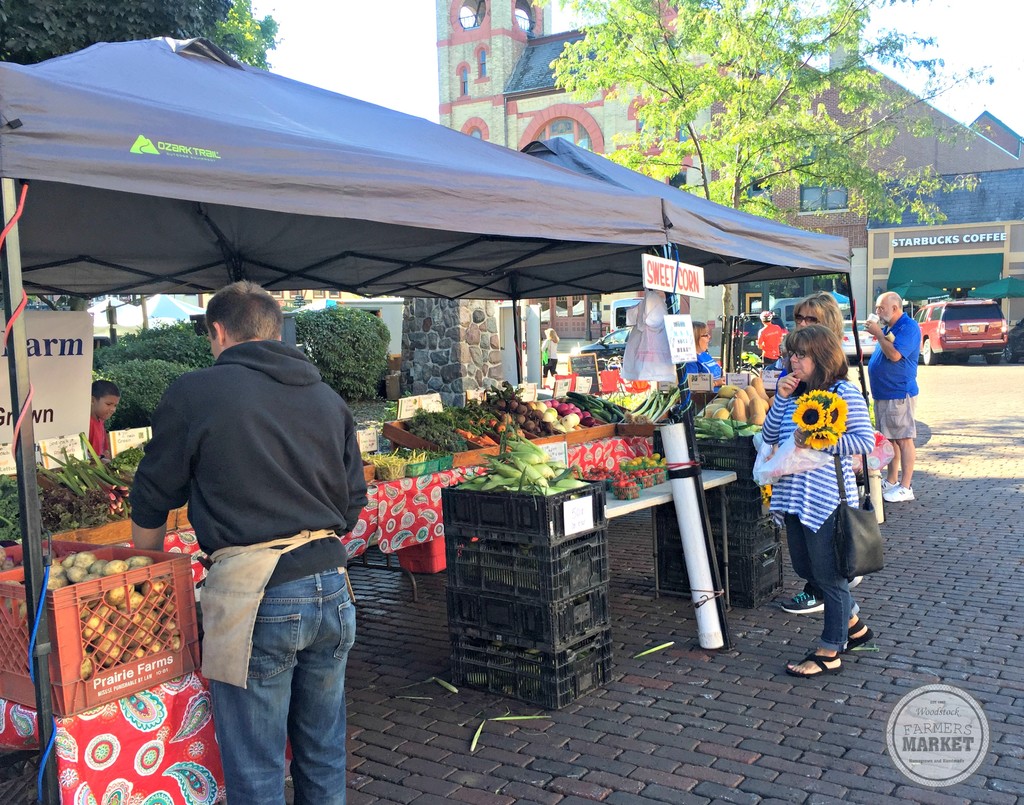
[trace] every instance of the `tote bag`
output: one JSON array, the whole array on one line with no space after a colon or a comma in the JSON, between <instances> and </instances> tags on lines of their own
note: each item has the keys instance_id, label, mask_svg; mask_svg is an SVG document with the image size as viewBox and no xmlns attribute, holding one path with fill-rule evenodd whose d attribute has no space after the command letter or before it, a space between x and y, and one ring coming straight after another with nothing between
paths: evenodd
<instances>
[{"instance_id":1,"label":"tote bag","mask_svg":"<svg viewBox=\"0 0 1024 805\"><path fill-rule=\"evenodd\" d=\"M834 456L840 501L837 511L834 545L838 573L849 580L881 570L884 566L882 537L870 497L866 497L862 503L862 508L854 508L848 505L844 481L839 456Z\"/></svg>"}]
</instances>

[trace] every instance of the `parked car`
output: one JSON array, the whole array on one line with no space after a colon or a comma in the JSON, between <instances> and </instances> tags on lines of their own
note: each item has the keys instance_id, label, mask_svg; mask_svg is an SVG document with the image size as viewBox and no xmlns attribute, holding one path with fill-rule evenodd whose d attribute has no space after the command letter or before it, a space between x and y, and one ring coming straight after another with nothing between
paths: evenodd
<instances>
[{"instance_id":1,"label":"parked car","mask_svg":"<svg viewBox=\"0 0 1024 805\"><path fill-rule=\"evenodd\" d=\"M874 352L877 347L877 339L872 335L864 330L862 324L858 322L857 335L858 333L862 354L866 361ZM842 342L843 350L848 359L856 359L856 347L853 336L853 326L851 321L845 321Z\"/></svg>"},{"instance_id":2,"label":"parked car","mask_svg":"<svg viewBox=\"0 0 1024 805\"><path fill-rule=\"evenodd\" d=\"M621 367L627 337L633 327L625 327L612 331L596 342L581 346L577 354L596 354L599 371Z\"/></svg>"},{"instance_id":3,"label":"parked car","mask_svg":"<svg viewBox=\"0 0 1024 805\"><path fill-rule=\"evenodd\" d=\"M950 359L965 362L973 355L981 355L989 365L999 363L1007 346L1007 323L997 302L990 300L970 300L964 299L932 302L921 307L915 316L922 332L921 362L927 365L933 365L941 360Z\"/></svg>"},{"instance_id":4,"label":"parked car","mask_svg":"<svg viewBox=\"0 0 1024 805\"><path fill-rule=\"evenodd\" d=\"M1024 358L1024 319L1021 319L1012 330L1008 333L1007 340L1007 344L1004 350L1004 356L1008 363L1017 363Z\"/></svg>"}]
</instances>

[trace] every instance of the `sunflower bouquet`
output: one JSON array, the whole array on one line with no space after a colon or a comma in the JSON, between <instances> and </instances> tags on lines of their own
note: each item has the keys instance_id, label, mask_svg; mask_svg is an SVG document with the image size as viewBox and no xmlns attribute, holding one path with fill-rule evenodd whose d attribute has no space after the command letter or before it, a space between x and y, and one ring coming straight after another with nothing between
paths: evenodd
<instances>
[{"instance_id":1,"label":"sunflower bouquet","mask_svg":"<svg viewBox=\"0 0 1024 805\"><path fill-rule=\"evenodd\" d=\"M823 390L805 392L797 400L793 421L805 435L804 445L810 449L820 450L835 445L846 430L848 405L837 393Z\"/></svg>"}]
</instances>

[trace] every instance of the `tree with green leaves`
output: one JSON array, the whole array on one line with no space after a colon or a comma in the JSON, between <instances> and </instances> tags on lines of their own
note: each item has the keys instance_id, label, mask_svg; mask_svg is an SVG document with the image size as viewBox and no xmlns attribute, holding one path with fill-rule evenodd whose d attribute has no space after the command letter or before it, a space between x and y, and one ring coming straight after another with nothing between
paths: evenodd
<instances>
[{"instance_id":1,"label":"tree with green leaves","mask_svg":"<svg viewBox=\"0 0 1024 805\"><path fill-rule=\"evenodd\" d=\"M711 200L768 217L783 218L794 212L799 186L848 189L850 210L890 221L909 210L925 221L941 221L942 215L928 196L970 184L970 178L944 180L931 167L912 164L890 147L903 131L919 136L948 136L923 102L871 66L922 70L937 80L940 61L913 57L912 52L935 43L889 30L869 39L867 32L870 12L890 0L819 0L799 3L792 0L570 0L570 6L586 20L584 39L569 45L553 66L559 87L588 96L604 91L633 101L641 128L634 141L610 155L618 161L663 180L679 173L681 165L692 164L699 172L699 192ZM925 101L945 90L938 84Z\"/></svg>"},{"instance_id":2,"label":"tree with green leaves","mask_svg":"<svg viewBox=\"0 0 1024 805\"><path fill-rule=\"evenodd\" d=\"M28 64L71 53L98 42L115 42L166 36L181 39L205 37L219 45L240 61L266 69L268 65L266 53L275 47L278 25L269 15L259 22L252 17L251 0L151 0L147 2L91 0L8 0L0 5L0 60Z\"/></svg>"}]
</instances>

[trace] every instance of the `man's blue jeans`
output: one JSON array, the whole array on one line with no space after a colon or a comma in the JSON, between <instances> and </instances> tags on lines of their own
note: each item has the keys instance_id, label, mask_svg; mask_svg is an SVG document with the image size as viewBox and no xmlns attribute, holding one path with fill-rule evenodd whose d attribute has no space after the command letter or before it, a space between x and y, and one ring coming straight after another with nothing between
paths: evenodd
<instances>
[{"instance_id":1,"label":"man's blue jeans","mask_svg":"<svg viewBox=\"0 0 1024 805\"><path fill-rule=\"evenodd\" d=\"M291 743L295 805L345 805L346 745L345 671L348 655L355 638L356 616L343 573L333 570L268 588L258 611L246 689L210 680L217 738L223 763L229 805L284 805L284 794L286 737Z\"/></svg>"}]
</instances>

